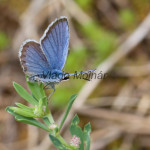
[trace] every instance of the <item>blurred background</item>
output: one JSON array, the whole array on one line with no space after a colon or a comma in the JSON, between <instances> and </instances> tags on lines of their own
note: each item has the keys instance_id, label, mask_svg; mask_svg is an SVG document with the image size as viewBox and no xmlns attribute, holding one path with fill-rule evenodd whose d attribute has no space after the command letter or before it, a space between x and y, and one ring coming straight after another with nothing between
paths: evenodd
<instances>
[{"instance_id":1,"label":"blurred background","mask_svg":"<svg viewBox=\"0 0 150 150\"><path fill-rule=\"evenodd\" d=\"M12 85L13 80L28 89L25 81L25 77L20 65L18 57L19 48L22 42L27 39L32 39L39 40L49 23L60 16L67 16L69 21L70 33L70 52L63 71L70 72L93 69L97 68L97 72L108 73L107 78L103 80L97 79L89 82L84 80L71 80L63 82L56 86L56 91L51 98L50 104L55 120L59 121L59 117L63 112L69 98L72 94L79 93L78 97L75 103L66 123L62 134L69 143L70 136L68 126L71 120L71 116L77 113L80 118L80 126L83 127L86 123L90 121L92 126L91 141L91 150L150 150L150 13L150 0L56 0L0 0L0 150L45 150L54 149L48 138L48 134L40 129L20 123L16 122L13 117L4 110L8 105L15 105L15 102L24 102L17 94Z\"/></svg>"}]
</instances>

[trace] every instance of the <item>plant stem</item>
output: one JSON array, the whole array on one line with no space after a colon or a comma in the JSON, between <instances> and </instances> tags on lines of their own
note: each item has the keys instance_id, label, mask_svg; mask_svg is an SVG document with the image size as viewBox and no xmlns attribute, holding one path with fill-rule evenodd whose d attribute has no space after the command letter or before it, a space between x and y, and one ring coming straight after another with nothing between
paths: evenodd
<instances>
[{"instance_id":1,"label":"plant stem","mask_svg":"<svg viewBox=\"0 0 150 150\"><path fill-rule=\"evenodd\" d=\"M52 117L51 111L47 116L51 125L52 124L54 123L53 115Z\"/></svg>"},{"instance_id":2,"label":"plant stem","mask_svg":"<svg viewBox=\"0 0 150 150\"><path fill-rule=\"evenodd\" d=\"M62 144L66 146L67 150L77 150L77 148L70 145L66 143L66 142L60 134L58 133L56 137L57 137Z\"/></svg>"},{"instance_id":3,"label":"plant stem","mask_svg":"<svg viewBox=\"0 0 150 150\"><path fill-rule=\"evenodd\" d=\"M54 120L51 113L49 111L49 115L48 113L47 115L43 117L43 120L47 126L48 127L52 124L54 124Z\"/></svg>"}]
</instances>

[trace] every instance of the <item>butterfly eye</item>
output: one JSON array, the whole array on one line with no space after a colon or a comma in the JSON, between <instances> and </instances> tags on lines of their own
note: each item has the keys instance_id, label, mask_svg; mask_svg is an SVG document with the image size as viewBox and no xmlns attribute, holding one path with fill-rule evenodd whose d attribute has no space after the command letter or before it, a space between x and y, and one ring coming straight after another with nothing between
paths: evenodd
<instances>
[{"instance_id":1,"label":"butterfly eye","mask_svg":"<svg viewBox=\"0 0 150 150\"><path fill-rule=\"evenodd\" d=\"M62 80L68 80L69 79L69 75L68 77L66 77Z\"/></svg>"}]
</instances>

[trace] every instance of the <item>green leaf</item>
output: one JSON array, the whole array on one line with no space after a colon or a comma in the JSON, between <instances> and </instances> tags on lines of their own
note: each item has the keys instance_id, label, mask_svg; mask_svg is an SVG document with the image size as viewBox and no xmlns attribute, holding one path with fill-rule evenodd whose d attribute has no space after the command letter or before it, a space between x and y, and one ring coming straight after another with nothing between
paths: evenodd
<instances>
[{"instance_id":1,"label":"green leaf","mask_svg":"<svg viewBox=\"0 0 150 150\"><path fill-rule=\"evenodd\" d=\"M43 104L46 108L45 109L45 113L48 114L50 113L50 111L48 107L47 97L45 97L47 96L43 97L42 101L43 99Z\"/></svg>"},{"instance_id":2,"label":"green leaf","mask_svg":"<svg viewBox=\"0 0 150 150\"><path fill-rule=\"evenodd\" d=\"M91 124L89 123L85 125L84 130L84 140L86 147L86 149L84 150L90 150L90 136L91 128Z\"/></svg>"},{"instance_id":3,"label":"green leaf","mask_svg":"<svg viewBox=\"0 0 150 150\"><path fill-rule=\"evenodd\" d=\"M26 123L32 125L36 126L43 129L44 130L48 132L51 132L50 129L45 126L45 125L33 118L25 117L18 114L14 112L11 108L12 107L7 107L6 110L8 112L14 116L15 116L15 118L17 121Z\"/></svg>"},{"instance_id":4,"label":"green leaf","mask_svg":"<svg viewBox=\"0 0 150 150\"><path fill-rule=\"evenodd\" d=\"M27 81L28 86L32 93L33 97L34 97L38 100L44 98L42 97L46 97L43 85L41 82L40 85L36 82L33 82Z\"/></svg>"},{"instance_id":5,"label":"green leaf","mask_svg":"<svg viewBox=\"0 0 150 150\"><path fill-rule=\"evenodd\" d=\"M45 116L44 115L43 120L47 126L51 126L49 125L51 124L47 116Z\"/></svg>"},{"instance_id":6,"label":"green leaf","mask_svg":"<svg viewBox=\"0 0 150 150\"><path fill-rule=\"evenodd\" d=\"M55 123L53 117L51 113L47 114L47 115L43 117L43 120L46 124L48 126Z\"/></svg>"},{"instance_id":7,"label":"green leaf","mask_svg":"<svg viewBox=\"0 0 150 150\"><path fill-rule=\"evenodd\" d=\"M4 32L0 30L0 50L2 50L6 48L7 48L10 43L9 44L10 40L7 34Z\"/></svg>"},{"instance_id":8,"label":"green leaf","mask_svg":"<svg viewBox=\"0 0 150 150\"><path fill-rule=\"evenodd\" d=\"M79 121L80 121L78 115L76 114L73 119L72 122L72 124L78 125Z\"/></svg>"},{"instance_id":9,"label":"green leaf","mask_svg":"<svg viewBox=\"0 0 150 150\"><path fill-rule=\"evenodd\" d=\"M49 114L49 112L47 104L45 106L44 98L45 100L45 96L43 99L39 99L38 105L35 106L34 110L34 114L39 118L41 118Z\"/></svg>"},{"instance_id":10,"label":"green leaf","mask_svg":"<svg viewBox=\"0 0 150 150\"><path fill-rule=\"evenodd\" d=\"M78 126L79 120L79 118L76 114L75 117L73 119L69 129L72 136L76 135L76 136L80 138L81 144L79 146L79 150L84 150L84 135L82 130L81 127Z\"/></svg>"},{"instance_id":11,"label":"green leaf","mask_svg":"<svg viewBox=\"0 0 150 150\"><path fill-rule=\"evenodd\" d=\"M75 94L71 96L69 102L64 116L62 120L60 125L59 129L60 131L66 119L71 108L73 103L77 96L77 94Z\"/></svg>"},{"instance_id":12,"label":"green leaf","mask_svg":"<svg viewBox=\"0 0 150 150\"><path fill-rule=\"evenodd\" d=\"M43 105L43 99L41 99L39 100L38 111L39 115L41 116L45 114L45 110L43 110L43 108L44 106L46 110L46 106Z\"/></svg>"},{"instance_id":13,"label":"green leaf","mask_svg":"<svg viewBox=\"0 0 150 150\"><path fill-rule=\"evenodd\" d=\"M29 107L20 103L15 103L17 106L23 109L26 109L28 111L33 111L35 109L30 107Z\"/></svg>"},{"instance_id":14,"label":"green leaf","mask_svg":"<svg viewBox=\"0 0 150 150\"><path fill-rule=\"evenodd\" d=\"M13 85L18 94L23 98L30 103L34 105L37 105L38 103L25 89L20 85L15 82L13 82Z\"/></svg>"},{"instance_id":15,"label":"green leaf","mask_svg":"<svg viewBox=\"0 0 150 150\"><path fill-rule=\"evenodd\" d=\"M45 126L45 125L33 118L29 118L18 115L18 116L15 117L16 120L20 122L24 122L25 123L36 126L43 129L44 130L50 132L50 129Z\"/></svg>"},{"instance_id":16,"label":"green leaf","mask_svg":"<svg viewBox=\"0 0 150 150\"><path fill-rule=\"evenodd\" d=\"M8 109L10 109L17 114L22 115L20 116L31 117L36 117L36 116L33 111L29 111L29 110L16 107L12 107L12 106Z\"/></svg>"},{"instance_id":17,"label":"green leaf","mask_svg":"<svg viewBox=\"0 0 150 150\"><path fill-rule=\"evenodd\" d=\"M65 146L62 144L58 138L50 134L49 135L49 136L52 142L55 146L57 149L62 150L66 150Z\"/></svg>"},{"instance_id":18,"label":"green leaf","mask_svg":"<svg viewBox=\"0 0 150 150\"><path fill-rule=\"evenodd\" d=\"M133 10L132 12L132 10L128 8L123 8L125 9L121 9L119 13L119 19L122 26L129 31L129 30L133 30L134 29L136 24L137 24L137 20L135 19L137 19L135 14Z\"/></svg>"}]
</instances>

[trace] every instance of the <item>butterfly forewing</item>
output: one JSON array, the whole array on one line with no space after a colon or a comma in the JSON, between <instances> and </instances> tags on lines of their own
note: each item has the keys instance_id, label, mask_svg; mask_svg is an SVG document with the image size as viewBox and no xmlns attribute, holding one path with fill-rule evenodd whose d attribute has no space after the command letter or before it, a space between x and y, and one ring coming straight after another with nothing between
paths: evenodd
<instances>
[{"instance_id":1,"label":"butterfly forewing","mask_svg":"<svg viewBox=\"0 0 150 150\"><path fill-rule=\"evenodd\" d=\"M29 40L25 42L24 42L19 51L19 56L22 67L24 72L29 75L34 75L41 74L45 71L47 71L51 68L49 63L48 63L47 59L44 54L40 46L40 44L33 40Z\"/></svg>"},{"instance_id":2,"label":"butterfly forewing","mask_svg":"<svg viewBox=\"0 0 150 150\"><path fill-rule=\"evenodd\" d=\"M53 22L49 26L45 32L41 39L41 46L50 65L51 65L52 69L62 70L62 69L64 66L67 56L68 52L69 40L69 31L68 22L66 17L62 17L59 19L57 19Z\"/></svg>"}]
</instances>

